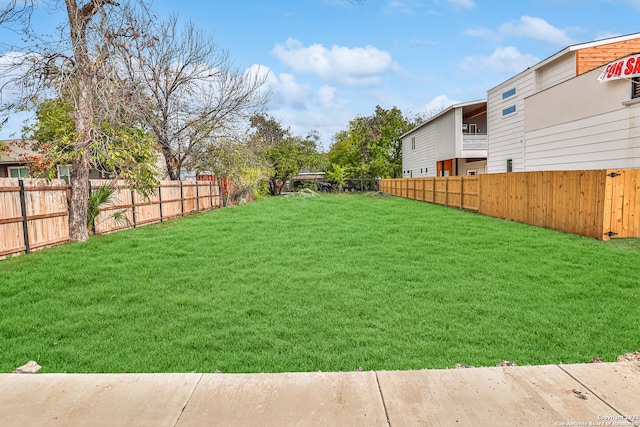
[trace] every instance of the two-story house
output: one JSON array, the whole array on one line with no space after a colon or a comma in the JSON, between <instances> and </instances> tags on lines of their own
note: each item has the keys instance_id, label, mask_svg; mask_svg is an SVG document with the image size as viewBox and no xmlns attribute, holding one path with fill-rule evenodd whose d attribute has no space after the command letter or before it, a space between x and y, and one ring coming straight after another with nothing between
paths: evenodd
<instances>
[{"instance_id":1,"label":"two-story house","mask_svg":"<svg viewBox=\"0 0 640 427\"><path fill-rule=\"evenodd\" d=\"M420 177L474 175L485 172L487 157L487 104L485 99L453 105L427 120L408 132L401 136L403 159L403 177Z\"/></svg>"},{"instance_id":2,"label":"two-story house","mask_svg":"<svg viewBox=\"0 0 640 427\"><path fill-rule=\"evenodd\" d=\"M608 63L623 57L640 52L640 33L570 46L489 90L487 101L487 126L489 138L487 172L492 173L520 171L630 167L640 167L640 163L619 160L631 156L638 156L637 152L640 148L636 134L638 129L634 121L640 121L634 103L622 104L631 99L632 81L626 80L601 84L597 80L598 76ZM620 150L626 146L627 151Z\"/></svg>"}]
</instances>

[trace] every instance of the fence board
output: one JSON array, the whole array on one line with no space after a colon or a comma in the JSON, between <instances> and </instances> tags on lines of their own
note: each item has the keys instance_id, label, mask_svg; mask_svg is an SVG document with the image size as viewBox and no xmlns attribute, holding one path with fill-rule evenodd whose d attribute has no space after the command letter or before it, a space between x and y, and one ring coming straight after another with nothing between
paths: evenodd
<instances>
[{"instance_id":1,"label":"fence board","mask_svg":"<svg viewBox=\"0 0 640 427\"><path fill-rule=\"evenodd\" d=\"M23 215L19 179L0 178L0 257L49 246L69 241L69 229L67 200L69 187L63 180L24 179L24 203L26 219ZM92 232L96 234L108 233L220 207L218 186L209 182L194 182L182 183L174 181L162 181L157 191L147 199L133 191L122 182L115 183L111 180L90 180L92 192L104 185L115 185L116 189L109 206L102 206L100 214L96 218ZM126 222L118 222L114 217L115 212L122 212ZM24 223L27 231L27 240L25 242Z\"/></svg>"},{"instance_id":2,"label":"fence board","mask_svg":"<svg viewBox=\"0 0 640 427\"><path fill-rule=\"evenodd\" d=\"M605 219L605 229L617 234L611 237L619 238L640 237L640 170L636 169L632 170L610 170L606 172L609 174L613 173L621 175L616 177L607 177L607 188L611 187L611 197L607 199L607 203L611 202L611 216Z\"/></svg>"},{"instance_id":3,"label":"fence board","mask_svg":"<svg viewBox=\"0 0 640 427\"><path fill-rule=\"evenodd\" d=\"M464 185L463 190L463 199L462 208L468 210L473 210L477 211L479 207L479 196L480 192L479 188L480 179L476 176L470 176L466 177L463 177L463 181Z\"/></svg>"},{"instance_id":4,"label":"fence board","mask_svg":"<svg viewBox=\"0 0 640 427\"><path fill-rule=\"evenodd\" d=\"M526 172L495 174L484 174L473 177L446 177L424 178L422 200L457 208L476 210L481 214L606 240L608 230L617 233L614 237L640 237L640 169L617 171L591 170ZM402 179L380 181L381 188L390 190L393 194L403 197L402 191L393 193L394 188L402 187ZM606 175L612 172L620 173L621 177L611 178ZM428 196L432 190L433 197Z\"/></svg>"}]
</instances>

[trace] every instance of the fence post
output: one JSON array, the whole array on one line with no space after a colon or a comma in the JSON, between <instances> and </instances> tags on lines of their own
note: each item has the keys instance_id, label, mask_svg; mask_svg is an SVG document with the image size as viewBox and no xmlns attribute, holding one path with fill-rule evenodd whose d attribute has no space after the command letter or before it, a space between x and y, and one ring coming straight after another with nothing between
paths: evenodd
<instances>
[{"instance_id":1,"label":"fence post","mask_svg":"<svg viewBox=\"0 0 640 427\"><path fill-rule=\"evenodd\" d=\"M163 216L162 201L161 191L162 193L162 188L161 184L158 188L159 209L160 217L160 222L163 222Z\"/></svg>"},{"instance_id":2,"label":"fence post","mask_svg":"<svg viewBox=\"0 0 640 427\"><path fill-rule=\"evenodd\" d=\"M180 192L181 210L181 216L184 216L184 202L183 187L183 183L181 179L180 182Z\"/></svg>"},{"instance_id":3,"label":"fence post","mask_svg":"<svg viewBox=\"0 0 640 427\"><path fill-rule=\"evenodd\" d=\"M19 179L19 188L20 192L19 193L21 208L23 228L23 234L25 245L25 253L30 253L30 246L28 232L28 221L26 209L24 182L22 179Z\"/></svg>"},{"instance_id":4,"label":"fence post","mask_svg":"<svg viewBox=\"0 0 640 427\"><path fill-rule=\"evenodd\" d=\"M97 217L93 219L92 224L92 231L94 235L97 235L96 228L96 221ZM89 198L91 198L92 194L92 187L91 180L89 180Z\"/></svg>"},{"instance_id":5,"label":"fence post","mask_svg":"<svg viewBox=\"0 0 640 427\"><path fill-rule=\"evenodd\" d=\"M200 212L199 205L199 183L196 179L196 212L198 213Z\"/></svg>"},{"instance_id":6,"label":"fence post","mask_svg":"<svg viewBox=\"0 0 640 427\"><path fill-rule=\"evenodd\" d=\"M135 199L134 190L132 189L130 190L131 194L132 212L133 223L133 227L136 228L137 226L136 218L135 203Z\"/></svg>"},{"instance_id":7,"label":"fence post","mask_svg":"<svg viewBox=\"0 0 640 427\"><path fill-rule=\"evenodd\" d=\"M449 184L449 178L447 177L445 177L445 206L448 207L449 193L449 187L448 182Z\"/></svg>"},{"instance_id":8,"label":"fence post","mask_svg":"<svg viewBox=\"0 0 640 427\"><path fill-rule=\"evenodd\" d=\"M212 182L213 181L209 181L210 203L210 210L212 210L214 209L213 202L213 192L212 187L213 189Z\"/></svg>"}]
</instances>

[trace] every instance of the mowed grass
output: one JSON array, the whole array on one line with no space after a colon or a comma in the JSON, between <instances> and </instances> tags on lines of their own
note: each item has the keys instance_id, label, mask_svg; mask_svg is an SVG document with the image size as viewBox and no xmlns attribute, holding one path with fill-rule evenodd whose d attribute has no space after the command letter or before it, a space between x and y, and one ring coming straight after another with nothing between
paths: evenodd
<instances>
[{"instance_id":1,"label":"mowed grass","mask_svg":"<svg viewBox=\"0 0 640 427\"><path fill-rule=\"evenodd\" d=\"M635 241L602 242L404 199L366 195L325 195L315 198L274 198L110 235L94 237L84 244L70 244L0 262L0 372L9 372L28 361L36 360L46 372L249 372L395 370L452 367L458 363L475 366L493 366L505 359L521 365L588 362L595 356L613 362L618 355L640 349L640 245Z\"/></svg>"}]
</instances>

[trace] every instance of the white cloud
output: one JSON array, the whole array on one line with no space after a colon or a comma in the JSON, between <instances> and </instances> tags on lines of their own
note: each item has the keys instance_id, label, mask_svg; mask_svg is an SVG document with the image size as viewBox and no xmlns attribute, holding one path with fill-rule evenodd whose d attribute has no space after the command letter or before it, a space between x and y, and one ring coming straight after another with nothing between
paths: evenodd
<instances>
[{"instance_id":1,"label":"white cloud","mask_svg":"<svg viewBox=\"0 0 640 427\"><path fill-rule=\"evenodd\" d=\"M314 74L328 82L335 82L351 86L372 86L380 83L380 75L394 71L398 67L393 63L390 52L382 51L372 46L350 48L334 45L330 50L319 44L315 44L305 47L302 42L289 38L284 45L277 44L271 53L286 65L298 72Z\"/></svg>"},{"instance_id":2,"label":"white cloud","mask_svg":"<svg viewBox=\"0 0 640 427\"><path fill-rule=\"evenodd\" d=\"M640 9L640 0L625 0L627 1L622 1L628 3L633 7L636 9Z\"/></svg>"},{"instance_id":3,"label":"white cloud","mask_svg":"<svg viewBox=\"0 0 640 427\"><path fill-rule=\"evenodd\" d=\"M342 100L336 98L336 87L325 85L317 90L317 99L323 109L330 110L343 110L345 107L345 102Z\"/></svg>"},{"instance_id":4,"label":"white cloud","mask_svg":"<svg viewBox=\"0 0 640 427\"><path fill-rule=\"evenodd\" d=\"M568 46L576 43L575 40L568 36L565 30L558 29L541 18L526 16L522 16L519 21L511 21L500 26L499 32L508 36L525 37L543 41L555 45Z\"/></svg>"},{"instance_id":5,"label":"white cloud","mask_svg":"<svg viewBox=\"0 0 640 427\"><path fill-rule=\"evenodd\" d=\"M472 0L447 0L448 3L453 6L457 8L472 9L476 6L474 1Z\"/></svg>"},{"instance_id":6,"label":"white cloud","mask_svg":"<svg viewBox=\"0 0 640 427\"><path fill-rule=\"evenodd\" d=\"M397 12L410 15L414 14L414 10L405 2L396 0L393 0L389 2L387 6L391 13L392 12Z\"/></svg>"},{"instance_id":7,"label":"white cloud","mask_svg":"<svg viewBox=\"0 0 640 427\"><path fill-rule=\"evenodd\" d=\"M429 117L433 116L437 114L441 111L455 104L460 103L460 101L449 99L447 95L441 94L432 99L432 100L421 108L420 113L424 113Z\"/></svg>"},{"instance_id":8,"label":"white cloud","mask_svg":"<svg viewBox=\"0 0 640 427\"><path fill-rule=\"evenodd\" d=\"M310 90L310 86L307 84L302 84L298 83L292 74L285 73L281 73L275 81L273 80L269 82L274 93L279 94L282 100L286 104L302 107L308 98Z\"/></svg>"},{"instance_id":9,"label":"white cloud","mask_svg":"<svg viewBox=\"0 0 640 427\"><path fill-rule=\"evenodd\" d=\"M260 78L266 78L266 89L270 91L271 95L271 102L273 106L284 105L299 109L304 109L310 93L311 89L310 85L297 82L294 75L286 73L281 73L277 76L268 66L253 65L246 72L254 74Z\"/></svg>"},{"instance_id":10,"label":"white cloud","mask_svg":"<svg viewBox=\"0 0 640 427\"><path fill-rule=\"evenodd\" d=\"M410 46L415 47L431 46L436 44L434 41L425 39L412 38L409 41Z\"/></svg>"},{"instance_id":11,"label":"white cloud","mask_svg":"<svg viewBox=\"0 0 640 427\"><path fill-rule=\"evenodd\" d=\"M487 28L483 27L475 27L473 28L469 28L464 31L463 34L468 36L481 38L488 41L495 42L500 41L500 36L493 31Z\"/></svg>"},{"instance_id":12,"label":"white cloud","mask_svg":"<svg viewBox=\"0 0 640 427\"><path fill-rule=\"evenodd\" d=\"M472 75L477 75L479 71L489 70L495 73L503 74L516 74L539 62L539 59L532 55L528 54L522 54L516 47L510 46L496 48L492 54L488 56L470 56L465 58L461 65L462 70L465 74Z\"/></svg>"}]
</instances>

